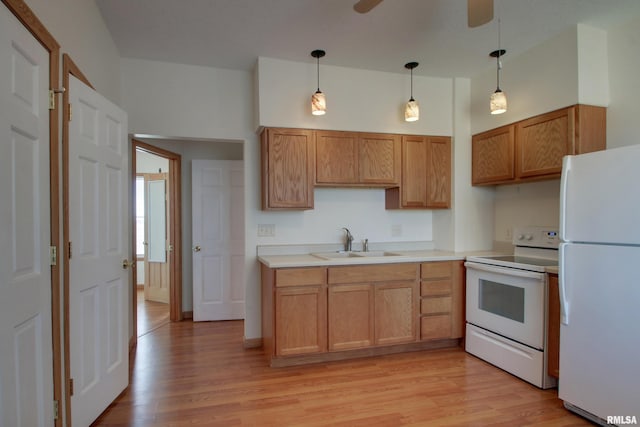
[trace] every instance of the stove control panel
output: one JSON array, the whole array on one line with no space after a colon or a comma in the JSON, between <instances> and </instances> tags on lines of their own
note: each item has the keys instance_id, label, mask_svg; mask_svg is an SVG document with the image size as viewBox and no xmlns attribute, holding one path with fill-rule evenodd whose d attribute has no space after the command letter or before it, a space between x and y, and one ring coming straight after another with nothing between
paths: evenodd
<instances>
[{"instance_id":1,"label":"stove control panel","mask_svg":"<svg viewBox=\"0 0 640 427\"><path fill-rule=\"evenodd\" d=\"M514 227L512 243L517 246L523 246L545 248L552 248L557 249L560 242L558 229L554 227L534 226L520 226Z\"/></svg>"}]
</instances>

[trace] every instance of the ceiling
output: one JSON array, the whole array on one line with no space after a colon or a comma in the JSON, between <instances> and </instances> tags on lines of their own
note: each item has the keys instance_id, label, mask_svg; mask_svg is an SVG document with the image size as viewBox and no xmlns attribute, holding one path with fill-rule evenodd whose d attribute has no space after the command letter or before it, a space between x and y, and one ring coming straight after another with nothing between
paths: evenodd
<instances>
[{"instance_id":1,"label":"ceiling","mask_svg":"<svg viewBox=\"0 0 640 427\"><path fill-rule=\"evenodd\" d=\"M411 61L420 62L414 74L441 77L470 77L496 63L488 54L497 48L498 32L497 20L473 29L467 28L466 0L386 0L366 15L356 13L352 7L355 0L95 0L122 56L126 57L241 70L251 70L259 56L302 62L316 63L309 53L315 49L324 49L327 53L320 64L390 72L405 72L404 63ZM640 13L640 0L495 0L495 17L500 17L502 46L507 52L504 61L580 23L606 29Z\"/></svg>"}]
</instances>

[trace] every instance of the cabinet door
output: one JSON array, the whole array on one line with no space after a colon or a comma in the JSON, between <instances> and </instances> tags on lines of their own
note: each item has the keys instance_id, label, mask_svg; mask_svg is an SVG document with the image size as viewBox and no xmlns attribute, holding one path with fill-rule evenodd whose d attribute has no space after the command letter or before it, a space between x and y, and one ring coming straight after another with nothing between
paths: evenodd
<instances>
[{"instance_id":1,"label":"cabinet door","mask_svg":"<svg viewBox=\"0 0 640 427\"><path fill-rule=\"evenodd\" d=\"M429 137L427 140L427 162L425 170L427 175L426 180L427 182L426 207L431 208L450 208L451 178L451 139L448 137Z\"/></svg>"},{"instance_id":2,"label":"cabinet door","mask_svg":"<svg viewBox=\"0 0 640 427\"><path fill-rule=\"evenodd\" d=\"M357 134L352 132L316 131L316 184L320 185L343 184L354 184L358 182L358 163Z\"/></svg>"},{"instance_id":3,"label":"cabinet door","mask_svg":"<svg viewBox=\"0 0 640 427\"><path fill-rule=\"evenodd\" d=\"M562 167L562 157L572 153L574 142L575 108L571 107L538 116L517 123L517 176L523 178L550 175L560 175Z\"/></svg>"},{"instance_id":4,"label":"cabinet door","mask_svg":"<svg viewBox=\"0 0 640 427\"><path fill-rule=\"evenodd\" d=\"M275 209L313 209L313 185L315 165L315 153L314 134L311 130L267 128L263 131L261 140L262 162L262 178L263 182L262 195L262 208L266 210Z\"/></svg>"},{"instance_id":5,"label":"cabinet door","mask_svg":"<svg viewBox=\"0 0 640 427\"><path fill-rule=\"evenodd\" d=\"M379 284L375 285L375 341L376 345L382 345L404 343L411 342L416 340L417 299L416 282L399 282L397 283Z\"/></svg>"},{"instance_id":6,"label":"cabinet door","mask_svg":"<svg viewBox=\"0 0 640 427\"><path fill-rule=\"evenodd\" d=\"M428 142L426 137L416 136L402 136L402 166L401 207L406 208L426 208L428 203L427 186L427 174Z\"/></svg>"},{"instance_id":7,"label":"cabinet door","mask_svg":"<svg viewBox=\"0 0 640 427\"><path fill-rule=\"evenodd\" d=\"M547 356L547 365L548 375L559 379L559 356L560 334L560 308L558 275L550 275L549 278L548 319Z\"/></svg>"},{"instance_id":8,"label":"cabinet door","mask_svg":"<svg viewBox=\"0 0 640 427\"><path fill-rule=\"evenodd\" d=\"M359 154L358 163L359 181L362 184L396 186L400 184L401 148L401 141L400 136L387 134L358 134L358 150Z\"/></svg>"},{"instance_id":9,"label":"cabinet door","mask_svg":"<svg viewBox=\"0 0 640 427\"><path fill-rule=\"evenodd\" d=\"M513 180L515 177L514 156L515 138L515 125L508 125L473 136L472 141L472 185L490 184Z\"/></svg>"},{"instance_id":10,"label":"cabinet door","mask_svg":"<svg viewBox=\"0 0 640 427\"><path fill-rule=\"evenodd\" d=\"M362 348L372 346L374 342L374 296L372 284L355 284L353 285L340 285L330 286L328 296L329 351Z\"/></svg>"},{"instance_id":11,"label":"cabinet door","mask_svg":"<svg viewBox=\"0 0 640 427\"><path fill-rule=\"evenodd\" d=\"M325 352L327 348L327 323L326 319L327 301L327 286L301 286L299 287L283 287L275 289L275 352L277 356L283 356Z\"/></svg>"}]
</instances>

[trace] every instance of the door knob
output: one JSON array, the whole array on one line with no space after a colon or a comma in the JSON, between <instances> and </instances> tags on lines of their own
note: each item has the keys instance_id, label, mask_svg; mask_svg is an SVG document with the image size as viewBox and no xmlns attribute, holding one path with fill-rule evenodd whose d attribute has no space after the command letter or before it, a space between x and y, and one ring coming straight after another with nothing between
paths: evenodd
<instances>
[{"instance_id":1,"label":"door knob","mask_svg":"<svg viewBox=\"0 0 640 427\"><path fill-rule=\"evenodd\" d=\"M122 262L122 268L126 270L130 265L133 269L135 266L135 262L133 261L129 261L126 259L125 258Z\"/></svg>"},{"instance_id":2,"label":"door knob","mask_svg":"<svg viewBox=\"0 0 640 427\"><path fill-rule=\"evenodd\" d=\"M194 246L193 251L195 252L199 252L201 251L201 247L198 245L196 246Z\"/></svg>"}]
</instances>

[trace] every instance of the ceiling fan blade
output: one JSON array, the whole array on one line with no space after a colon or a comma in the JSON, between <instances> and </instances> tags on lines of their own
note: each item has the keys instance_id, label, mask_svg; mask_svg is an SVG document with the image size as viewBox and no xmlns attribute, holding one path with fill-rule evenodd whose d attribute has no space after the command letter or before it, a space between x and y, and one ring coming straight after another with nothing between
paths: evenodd
<instances>
[{"instance_id":1,"label":"ceiling fan blade","mask_svg":"<svg viewBox=\"0 0 640 427\"><path fill-rule=\"evenodd\" d=\"M472 28L482 25L489 22L493 19L493 0L468 0L468 26Z\"/></svg>"},{"instance_id":2,"label":"ceiling fan blade","mask_svg":"<svg viewBox=\"0 0 640 427\"><path fill-rule=\"evenodd\" d=\"M384 0L359 0L354 6L354 10L359 13L366 13L368 12Z\"/></svg>"}]
</instances>

